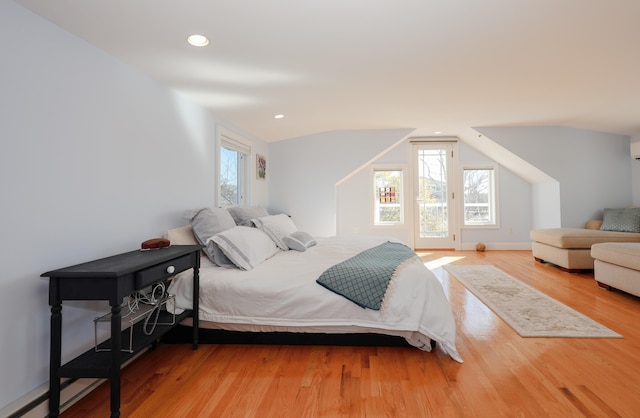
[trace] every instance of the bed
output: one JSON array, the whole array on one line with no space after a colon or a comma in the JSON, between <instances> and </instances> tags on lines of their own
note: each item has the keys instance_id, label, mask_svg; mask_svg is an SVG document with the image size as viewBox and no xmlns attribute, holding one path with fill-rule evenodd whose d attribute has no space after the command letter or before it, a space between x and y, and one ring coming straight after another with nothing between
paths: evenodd
<instances>
[{"instance_id":1,"label":"bed","mask_svg":"<svg viewBox=\"0 0 640 418\"><path fill-rule=\"evenodd\" d=\"M402 337L412 346L425 351L431 351L433 340L454 360L463 362L455 346L456 330L451 307L439 281L414 254L400 264L390 279L379 309L365 308L322 285L317 281L328 269L365 251L395 240L378 237L311 237L296 230L292 223L281 218L274 219L274 215L265 215L254 219L254 228L242 224L242 220L234 217L233 225L227 220L221 224L218 216L214 216L215 227L204 228L191 217L191 224L168 231L166 235L173 244L192 244L198 242L207 245L201 257L200 278L200 327L204 328L246 332L275 332L340 334L371 333ZM175 307L178 311L192 308L192 271L186 271L175 277L167 290L175 296ZM250 264L246 266L215 262L215 255L227 255L243 246ZM298 240L282 242L288 236L303 237ZM230 247L223 238L235 237ZM275 249L269 245L267 239L275 243ZM268 251L257 247L269 247Z\"/></svg>"}]
</instances>

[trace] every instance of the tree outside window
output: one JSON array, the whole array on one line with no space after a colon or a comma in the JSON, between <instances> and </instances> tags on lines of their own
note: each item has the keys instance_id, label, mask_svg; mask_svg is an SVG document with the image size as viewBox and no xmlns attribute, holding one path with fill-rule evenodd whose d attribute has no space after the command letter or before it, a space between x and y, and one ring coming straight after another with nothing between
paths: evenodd
<instances>
[{"instance_id":1,"label":"tree outside window","mask_svg":"<svg viewBox=\"0 0 640 418\"><path fill-rule=\"evenodd\" d=\"M247 203L245 200L248 185L247 181L249 177L247 172L249 168L248 161L251 155L251 146L250 142L233 132L221 126L218 127L219 163L216 188L217 190L217 205L220 207L241 206Z\"/></svg>"},{"instance_id":2,"label":"tree outside window","mask_svg":"<svg viewBox=\"0 0 640 418\"><path fill-rule=\"evenodd\" d=\"M464 193L464 223L466 226L477 225L496 225L495 172L494 168L465 168L463 177Z\"/></svg>"},{"instance_id":3,"label":"tree outside window","mask_svg":"<svg viewBox=\"0 0 640 418\"><path fill-rule=\"evenodd\" d=\"M220 151L220 187L219 206L226 207L240 205L242 200L242 176L243 154L237 151L221 146Z\"/></svg>"},{"instance_id":4,"label":"tree outside window","mask_svg":"<svg viewBox=\"0 0 640 418\"><path fill-rule=\"evenodd\" d=\"M418 198L419 220L419 237L430 238L446 237L449 232L449 224L447 158L447 150L440 148L438 149L422 149L418 151Z\"/></svg>"}]
</instances>

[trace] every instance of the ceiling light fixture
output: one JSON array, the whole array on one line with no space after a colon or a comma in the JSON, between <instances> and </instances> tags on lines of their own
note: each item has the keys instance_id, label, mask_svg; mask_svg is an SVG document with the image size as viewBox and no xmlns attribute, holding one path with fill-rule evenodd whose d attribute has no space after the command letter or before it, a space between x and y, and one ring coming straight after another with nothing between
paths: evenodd
<instances>
[{"instance_id":1,"label":"ceiling light fixture","mask_svg":"<svg viewBox=\"0 0 640 418\"><path fill-rule=\"evenodd\" d=\"M278 114L273 117L276 119L281 119L285 117L285 115L283 114Z\"/></svg>"},{"instance_id":2,"label":"ceiling light fixture","mask_svg":"<svg viewBox=\"0 0 640 418\"><path fill-rule=\"evenodd\" d=\"M434 134L438 135L442 134L442 131L434 131Z\"/></svg>"},{"instance_id":3,"label":"ceiling light fixture","mask_svg":"<svg viewBox=\"0 0 640 418\"><path fill-rule=\"evenodd\" d=\"M203 47L209 44L209 40L206 36L197 34L193 34L195 35L190 35L187 39L188 43L194 46L199 47Z\"/></svg>"}]
</instances>

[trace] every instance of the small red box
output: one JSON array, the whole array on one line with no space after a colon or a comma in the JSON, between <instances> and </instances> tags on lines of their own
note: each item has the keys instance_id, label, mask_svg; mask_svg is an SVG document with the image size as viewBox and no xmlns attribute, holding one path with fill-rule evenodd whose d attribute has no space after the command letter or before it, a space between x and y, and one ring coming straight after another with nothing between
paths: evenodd
<instances>
[{"instance_id":1,"label":"small red box","mask_svg":"<svg viewBox=\"0 0 640 418\"><path fill-rule=\"evenodd\" d=\"M170 246L170 242L168 239L160 238L153 238L142 242L141 247L142 250L149 250L156 249L165 248Z\"/></svg>"}]
</instances>

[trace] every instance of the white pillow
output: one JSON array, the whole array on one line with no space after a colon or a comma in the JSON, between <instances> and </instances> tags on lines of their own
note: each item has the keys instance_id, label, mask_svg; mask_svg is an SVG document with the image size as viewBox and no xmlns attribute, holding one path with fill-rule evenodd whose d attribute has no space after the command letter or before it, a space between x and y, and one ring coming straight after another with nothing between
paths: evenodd
<instances>
[{"instance_id":1,"label":"white pillow","mask_svg":"<svg viewBox=\"0 0 640 418\"><path fill-rule=\"evenodd\" d=\"M279 214L277 215L273 215L252 219L253 224L259 229L266 233L281 250L289 250L289 248L282 238L297 231L297 228L288 215L284 214Z\"/></svg>"},{"instance_id":2,"label":"white pillow","mask_svg":"<svg viewBox=\"0 0 640 418\"><path fill-rule=\"evenodd\" d=\"M225 254L219 246L213 240L209 239L206 244L205 248L203 250L204 252L209 258L213 263L221 267L231 268L235 268L236 266Z\"/></svg>"},{"instance_id":3,"label":"white pillow","mask_svg":"<svg viewBox=\"0 0 640 418\"><path fill-rule=\"evenodd\" d=\"M302 231L297 231L292 234L285 237L283 239L286 245L291 249L302 252L306 251L306 249L317 244L315 240L310 234Z\"/></svg>"},{"instance_id":4,"label":"white pillow","mask_svg":"<svg viewBox=\"0 0 640 418\"><path fill-rule=\"evenodd\" d=\"M236 227L220 233L210 238L237 267L244 270L250 270L275 254L278 250L275 244L265 233L258 229L244 226L236 226Z\"/></svg>"},{"instance_id":5,"label":"white pillow","mask_svg":"<svg viewBox=\"0 0 640 418\"><path fill-rule=\"evenodd\" d=\"M224 266L230 264L222 252L218 249L216 244L209 241L210 238L219 233L230 229L236 226L235 222L227 210L223 208L203 208L191 214L190 222L193 230L193 234L199 243L206 246L203 250L211 261L220 266Z\"/></svg>"},{"instance_id":6,"label":"white pillow","mask_svg":"<svg viewBox=\"0 0 640 418\"><path fill-rule=\"evenodd\" d=\"M193 233L192 226L190 225L186 225L181 227L171 229L166 232L165 238L169 239L172 245L197 245L198 243Z\"/></svg>"},{"instance_id":7,"label":"white pillow","mask_svg":"<svg viewBox=\"0 0 640 418\"><path fill-rule=\"evenodd\" d=\"M253 218L257 218L266 216L270 215L266 208L258 206L256 207L244 207L234 206L227 209L237 225L253 227L251 221Z\"/></svg>"}]
</instances>

